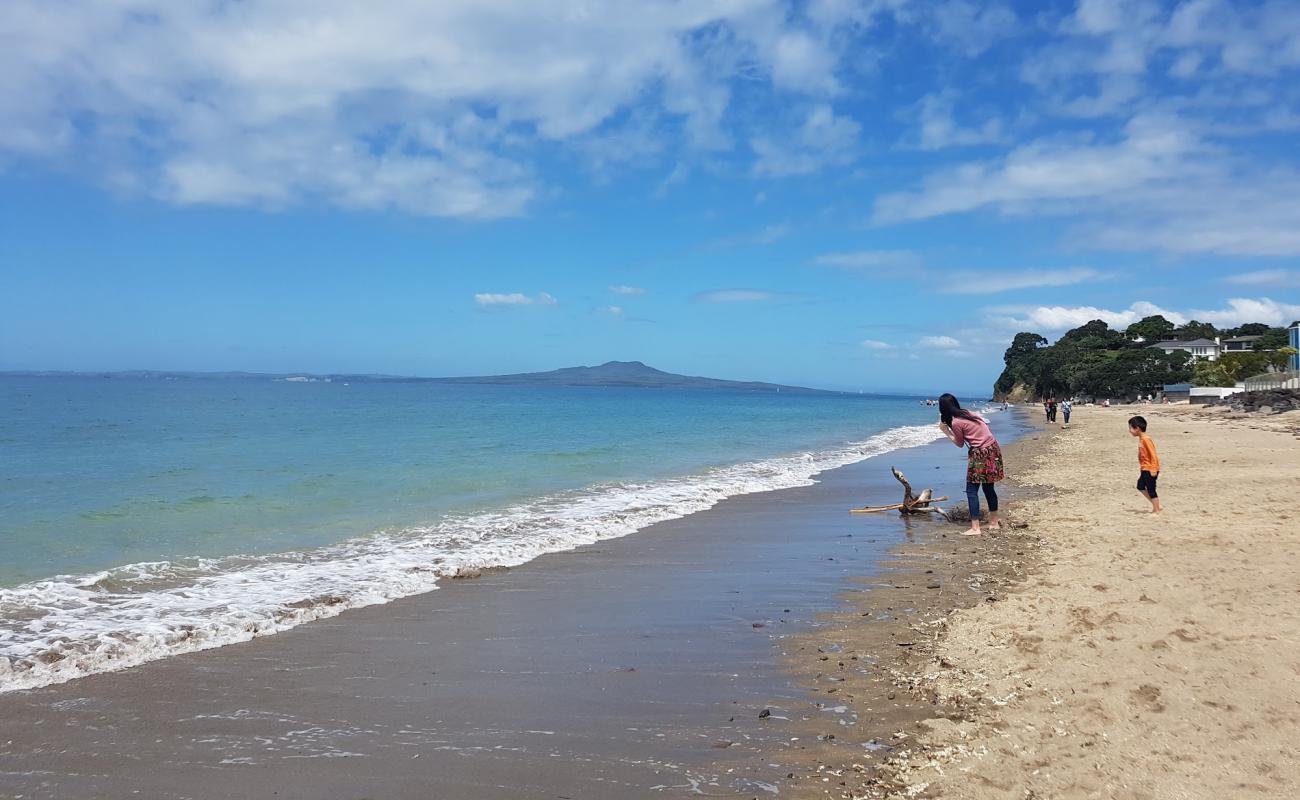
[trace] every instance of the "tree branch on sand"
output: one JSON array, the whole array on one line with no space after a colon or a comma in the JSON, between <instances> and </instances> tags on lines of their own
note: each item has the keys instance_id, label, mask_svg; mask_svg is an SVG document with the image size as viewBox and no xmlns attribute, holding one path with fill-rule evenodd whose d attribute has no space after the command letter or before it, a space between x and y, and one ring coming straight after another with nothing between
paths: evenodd
<instances>
[{"instance_id":1,"label":"tree branch on sand","mask_svg":"<svg viewBox=\"0 0 1300 800\"><path fill-rule=\"evenodd\" d=\"M947 519L947 514L942 508L930 504L948 500L947 495L934 499L932 489L928 488L917 495L904 475L897 468L891 467L892 475L904 486L904 497L902 502L883 506L870 506L849 509L851 513L873 513L892 510L898 510L901 515L917 515L925 513L937 513Z\"/></svg>"}]
</instances>

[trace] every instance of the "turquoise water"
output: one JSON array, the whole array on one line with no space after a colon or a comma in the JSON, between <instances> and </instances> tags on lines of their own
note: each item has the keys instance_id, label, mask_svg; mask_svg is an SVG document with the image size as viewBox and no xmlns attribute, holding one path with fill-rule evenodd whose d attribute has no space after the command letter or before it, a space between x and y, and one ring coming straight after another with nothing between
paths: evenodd
<instances>
[{"instance_id":1,"label":"turquoise water","mask_svg":"<svg viewBox=\"0 0 1300 800\"><path fill-rule=\"evenodd\" d=\"M727 496L806 483L816 472L892 449L933 440L935 410L905 398L587 388L468 386L410 383L294 383L259 380L183 380L0 377L0 588L0 665L0 688L33 685L280 630L339 610L436 588L437 578L468 569L521 563L541 554L633 532L656 521L699 511Z\"/></svg>"}]
</instances>

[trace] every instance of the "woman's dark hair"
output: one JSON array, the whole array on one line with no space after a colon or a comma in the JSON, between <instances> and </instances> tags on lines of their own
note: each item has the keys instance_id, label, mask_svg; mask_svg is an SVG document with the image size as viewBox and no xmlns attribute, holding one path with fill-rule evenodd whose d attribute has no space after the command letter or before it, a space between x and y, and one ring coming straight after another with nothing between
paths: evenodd
<instances>
[{"instance_id":1,"label":"woman's dark hair","mask_svg":"<svg viewBox=\"0 0 1300 800\"><path fill-rule=\"evenodd\" d=\"M940 416L943 424L951 426L954 417L958 417L978 421L979 417L969 411L962 409L956 397L948 392L940 396L939 401Z\"/></svg>"}]
</instances>

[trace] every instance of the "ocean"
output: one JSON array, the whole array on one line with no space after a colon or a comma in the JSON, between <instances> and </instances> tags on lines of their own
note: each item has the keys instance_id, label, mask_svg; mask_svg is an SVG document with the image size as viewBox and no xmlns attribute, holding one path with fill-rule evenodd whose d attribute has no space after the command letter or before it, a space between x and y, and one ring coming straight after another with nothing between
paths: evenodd
<instances>
[{"instance_id":1,"label":"ocean","mask_svg":"<svg viewBox=\"0 0 1300 800\"><path fill-rule=\"evenodd\" d=\"M431 384L0 376L0 691L41 686L281 631L315 619L436 589L441 580L633 533L653 523L701 511L730 496L807 485L818 472L939 438L935 409L910 398L617 388L486 386Z\"/></svg>"}]
</instances>

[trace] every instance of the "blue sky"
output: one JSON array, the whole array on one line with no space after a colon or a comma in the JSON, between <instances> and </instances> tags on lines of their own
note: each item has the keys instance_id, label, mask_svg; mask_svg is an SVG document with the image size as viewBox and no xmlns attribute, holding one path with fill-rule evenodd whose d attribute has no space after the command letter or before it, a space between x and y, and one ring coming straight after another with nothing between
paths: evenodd
<instances>
[{"instance_id":1,"label":"blue sky","mask_svg":"<svg viewBox=\"0 0 1300 800\"><path fill-rule=\"evenodd\" d=\"M1098 316L1120 327L1150 312L1233 325L1252 320L1284 325L1300 314L1300 5L1290 2L1179 2L979 3L962 0L729 0L520 3L491 0L357 4L338 0L192 3L9 1L0 28L0 369L160 369L485 374L635 359L675 372L866 390L986 390L1000 369L1002 349L1018 329L1052 335Z\"/></svg>"}]
</instances>

